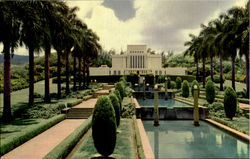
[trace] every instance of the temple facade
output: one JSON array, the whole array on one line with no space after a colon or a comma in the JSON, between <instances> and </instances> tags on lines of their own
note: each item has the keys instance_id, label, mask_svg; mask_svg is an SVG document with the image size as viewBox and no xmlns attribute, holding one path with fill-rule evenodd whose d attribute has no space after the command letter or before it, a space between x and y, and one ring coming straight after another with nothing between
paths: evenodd
<instances>
[{"instance_id":1,"label":"temple facade","mask_svg":"<svg viewBox=\"0 0 250 159\"><path fill-rule=\"evenodd\" d=\"M97 68L93 67L90 68L90 75L128 75L131 73L138 73L142 75L150 74L159 75L185 75L187 70L187 68L179 67L173 67L163 68L162 65L162 59L161 55L157 54L151 54L147 52L147 45L127 45L127 50L124 54L120 55L112 55L112 67L110 68L105 65Z\"/></svg>"}]
</instances>

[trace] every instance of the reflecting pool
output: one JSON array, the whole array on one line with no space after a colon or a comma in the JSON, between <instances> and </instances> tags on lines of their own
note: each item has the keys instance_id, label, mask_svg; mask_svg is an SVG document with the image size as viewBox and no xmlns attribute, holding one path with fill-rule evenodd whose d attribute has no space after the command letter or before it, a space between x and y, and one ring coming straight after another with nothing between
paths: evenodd
<instances>
[{"instance_id":1,"label":"reflecting pool","mask_svg":"<svg viewBox=\"0 0 250 159\"><path fill-rule=\"evenodd\" d=\"M249 158L249 144L238 139L226 133L203 121L200 121L200 126L196 127L192 125L192 120L170 120L160 121L160 126L156 127L153 126L153 121L148 120L143 122L151 147L155 155L155 159L178 158Z\"/></svg>"},{"instance_id":2,"label":"reflecting pool","mask_svg":"<svg viewBox=\"0 0 250 159\"><path fill-rule=\"evenodd\" d=\"M181 102L171 99L166 100L164 99L158 99L158 106L161 107L174 107L172 106L179 107L185 107L189 106L190 107L191 105ZM137 98L137 100L140 106L152 106L153 108L154 104L154 99L146 99L144 100L140 98Z\"/></svg>"}]
</instances>

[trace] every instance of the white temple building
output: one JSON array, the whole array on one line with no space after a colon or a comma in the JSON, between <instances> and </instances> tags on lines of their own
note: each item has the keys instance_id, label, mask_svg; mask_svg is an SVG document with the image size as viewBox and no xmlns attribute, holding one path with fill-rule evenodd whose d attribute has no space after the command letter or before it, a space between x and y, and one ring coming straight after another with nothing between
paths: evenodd
<instances>
[{"instance_id":1,"label":"white temple building","mask_svg":"<svg viewBox=\"0 0 250 159\"><path fill-rule=\"evenodd\" d=\"M120 55L112 55L112 67L110 68L105 65L104 65L100 67L90 67L90 75L128 75L131 73L138 73L142 75L150 74L159 75L185 75L187 71L187 68L181 67L171 67L163 68L162 65L162 59L161 55L157 54L151 54L147 52L147 45L127 45L127 50L124 54Z\"/></svg>"}]
</instances>

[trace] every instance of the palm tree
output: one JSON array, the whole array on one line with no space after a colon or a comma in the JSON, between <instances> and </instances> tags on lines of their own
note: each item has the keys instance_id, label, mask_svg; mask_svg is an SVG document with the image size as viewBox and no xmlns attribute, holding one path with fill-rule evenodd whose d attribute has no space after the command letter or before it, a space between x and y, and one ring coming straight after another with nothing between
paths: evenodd
<instances>
[{"instance_id":1,"label":"palm tree","mask_svg":"<svg viewBox=\"0 0 250 159\"><path fill-rule=\"evenodd\" d=\"M20 6L19 2L11 1L12 2L1 1L0 4L0 42L2 42L4 47L3 46L4 60L4 97L3 116L3 120L6 121L10 121L12 117L11 114L11 95L10 74L10 65L11 67L10 61L10 57L14 52L14 50L17 46L19 39L20 35L19 32L21 23L19 18L18 17L18 9Z\"/></svg>"},{"instance_id":2,"label":"palm tree","mask_svg":"<svg viewBox=\"0 0 250 159\"><path fill-rule=\"evenodd\" d=\"M197 37L195 35L191 34L188 35L191 37L191 40L184 43L186 44L183 45L188 46L190 47L184 52L184 56L188 56L186 55L192 56L194 57L194 61L196 66L196 79L198 82L199 74L199 58L200 58L198 53L198 49L197 47L198 47L195 42L196 42Z\"/></svg>"},{"instance_id":3,"label":"palm tree","mask_svg":"<svg viewBox=\"0 0 250 159\"><path fill-rule=\"evenodd\" d=\"M246 93L248 97L249 93L249 16L249 0L245 8L241 7L235 7L231 8L228 12L230 16L231 15L233 20L236 22L234 26L235 26L234 33L236 36L236 41L239 41L238 46L240 50L239 52L240 56L245 56L246 64L246 84L247 91Z\"/></svg>"},{"instance_id":4,"label":"palm tree","mask_svg":"<svg viewBox=\"0 0 250 159\"><path fill-rule=\"evenodd\" d=\"M22 2L22 11L24 12L20 12L19 15L23 23L21 31L21 46L23 42L28 47L29 51L29 105L32 106L34 105L34 52L39 50L41 46L40 43L42 32L41 23L39 15L39 12L40 6L38 1L24 1L26 2Z\"/></svg>"}]
</instances>

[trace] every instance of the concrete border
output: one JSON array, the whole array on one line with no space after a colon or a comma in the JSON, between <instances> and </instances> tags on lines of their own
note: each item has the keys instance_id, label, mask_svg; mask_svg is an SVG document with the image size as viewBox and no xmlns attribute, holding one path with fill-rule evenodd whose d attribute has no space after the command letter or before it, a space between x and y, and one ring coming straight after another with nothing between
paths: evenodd
<instances>
[{"instance_id":1,"label":"concrete border","mask_svg":"<svg viewBox=\"0 0 250 159\"><path fill-rule=\"evenodd\" d=\"M250 136L236 130L229 127L218 122L211 119L205 119L205 121L219 128L224 130L229 133L245 141L250 142Z\"/></svg>"},{"instance_id":2,"label":"concrete border","mask_svg":"<svg viewBox=\"0 0 250 159\"><path fill-rule=\"evenodd\" d=\"M147 135L145 130L141 119L135 119L137 120L137 124L139 131L141 139L144 152L145 158L148 159L155 159L155 157L149 142Z\"/></svg>"}]
</instances>

